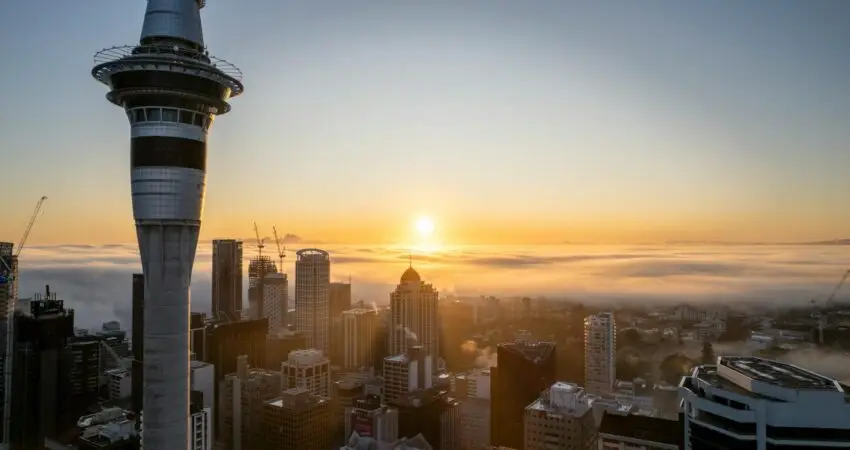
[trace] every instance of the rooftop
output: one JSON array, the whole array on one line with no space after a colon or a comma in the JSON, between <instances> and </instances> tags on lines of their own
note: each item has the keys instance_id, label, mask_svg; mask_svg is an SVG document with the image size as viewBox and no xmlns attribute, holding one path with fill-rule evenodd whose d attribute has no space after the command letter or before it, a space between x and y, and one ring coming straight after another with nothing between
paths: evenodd
<instances>
[{"instance_id":1,"label":"rooftop","mask_svg":"<svg viewBox=\"0 0 850 450\"><path fill-rule=\"evenodd\" d=\"M674 445L679 445L683 429L678 421L640 415L628 414L614 414L604 413L599 430L600 434L607 434L645 440Z\"/></svg>"},{"instance_id":2,"label":"rooftop","mask_svg":"<svg viewBox=\"0 0 850 450\"><path fill-rule=\"evenodd\" d=\"M841 389L838 383L834 380L799 367L785 363L751 356L749 357L719 357L719 372L731 371L742 375L750 379L791 389L800 390L819 390L840 391Z\"/></svg>"},{"instance_id":3,"label":"rooftop","mask_svg":"<svg viewBox=\"0 0 850 450\"><path fill-rule=\"evenodd\" d=\"M550 342L515 341L517 342L503 343L498 345L498 347L515 353L534 363L539 363L547 360L551 354L555 351L555 342Z\"/></svg>"}]
</instances>

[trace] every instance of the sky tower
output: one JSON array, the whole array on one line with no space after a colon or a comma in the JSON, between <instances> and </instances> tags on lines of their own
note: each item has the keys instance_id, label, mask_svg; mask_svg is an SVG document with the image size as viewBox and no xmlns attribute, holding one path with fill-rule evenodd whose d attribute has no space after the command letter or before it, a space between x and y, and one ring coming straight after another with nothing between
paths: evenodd
<instances>
[{"instance_id":1,"label":"sky tower","mask_svg":"<svg viewBox=\"0 0 850 450\"><path fill-rule=\"evenodd\" d=\"M200 226L205 188L206 140L215 116L229 112L228 98L242 94L241 73L235 66L209 55L204 44L200 14L205 0L148 0L139 45L107 48L94 55L93 78L109 86L108 101L124 109L131 125L131 185L133 209L145 282L143 430L144 449L186 449L189 412L189 325L190 311L189 286Z\"/></svg>"}]
</instances>

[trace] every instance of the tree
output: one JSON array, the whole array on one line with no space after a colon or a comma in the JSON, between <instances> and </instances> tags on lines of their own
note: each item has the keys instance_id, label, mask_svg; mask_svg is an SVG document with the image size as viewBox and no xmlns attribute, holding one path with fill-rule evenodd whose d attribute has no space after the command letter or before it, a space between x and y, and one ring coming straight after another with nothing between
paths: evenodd
<instances>
[{"instance_id":1,"label":"tree","mask_svg":"<svg viewBox=\"0 0 850 450\"><path fill-rule=\"evenodd\" d=\"M664 358L660 364L659 369L660 370L662 379L669 384L678 384L683 376L686 376L691 370L693 366L693 361L685 355L681 353L673 353Z\"/></svg>"},{"instance_id":2,"label":"tree","mask_svg":"<svg viewBox=\"0 0 850 450\"><path fill-rule=\"evenodd\" d=\"M716 361L715 356L712 344L708 341L703 342L702 355L702 364L714 364Z\"/></svg>"},{"instance_id":3,"label":"tree","mask_svg":"<svg viewBox=\"0 0 850 450\"><path fill-rule=\"evenodd\" d=\"M633 328L628 328L619 332L617 338L617 343L619 347L626 347L639 345L641 341L641 336L637 329Z\"/></svg>"}]
</instances>

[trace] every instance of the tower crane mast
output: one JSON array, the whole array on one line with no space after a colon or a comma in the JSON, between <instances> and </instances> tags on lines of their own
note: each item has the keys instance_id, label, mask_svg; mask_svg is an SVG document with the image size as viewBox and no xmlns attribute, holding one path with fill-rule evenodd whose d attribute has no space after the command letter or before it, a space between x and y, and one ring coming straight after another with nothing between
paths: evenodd
<instances>
[{"instance_id":1,"label":"tower crane mast","mask_svg":"<svg viewBox=\"0 0 850 450\"><path fill-rule=\"evenodd\" d=\"M264 247L264 239L261 239L256 222L254 222L254 229L257 242L258 255L261 260L262 256L262 251Z\"/></svg>"},{"instance_id":2,"label":"tower crane mast","mask_svg":"<svg viewBox=\"0 0 850 450\"><path fill-rule=\"evenodd\" d=\"M282 246L282 242L276 230L276 226L273 226L273 233L275 241L277 248L279 260L279 269L282 274L283 272L283 262L286 256L285 253L286 249L285 246Z\"/></svg>"}]
</instances>

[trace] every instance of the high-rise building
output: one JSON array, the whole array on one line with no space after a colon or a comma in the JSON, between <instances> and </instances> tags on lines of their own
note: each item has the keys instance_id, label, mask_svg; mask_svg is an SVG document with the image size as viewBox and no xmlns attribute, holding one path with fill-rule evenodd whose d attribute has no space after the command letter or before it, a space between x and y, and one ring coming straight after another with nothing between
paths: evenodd
<instances>
[{"instance_id":1,"label":"high-rise building","mask_svg":"<svg viewBox=\"0 0 850 450\"><path fill-rule=\"evenodd\" d=\"M524 414L526 406L539 398L541 392L555 383L556 372L555 359L556 347L553 342L515 341L497 345L497 367L491 367L491 396L492 400L491 421L491 444L515 448L523 448L524 432Z\"/></svg>"},{"instance_id":2,"label":"high-rise building","mask_svg":"<svg viewBox=\"0 0 850 450\"><path fill-rule=\"evenodd\" d=\"M461 418L461 449L466 450L490 450L491 425L490 370L486 369L478 369L467 373L456 375L452 381L452 392L461 402L460 410Z\"/></svg>"},{"instance_id":3,"label":"high-rise building","mask_svg":"<svg viewBox=\"0 0 850 450\"><path fill-rule=\"evenodd\" d=\"M343 367L350 369L366 369L373 366L376 344L378 323L379 319L376 312L371 309L352 309L342 313L343 337L342 341L343 351Z\"/></svg>"},{"instance_id":4,"label":"high-rise building","mask_svg":"<svg viewBox=\"0 0 850 450\"><path fill-rule=\"evenodd\" d=\"M204 427L211 433L214 433L214 423L215 375L215 370L214 365L206 362L195 360L190 361L190 390L199 392L201 395L196 397L196 401L202 402L198 405L200 409L208 409L211 422Z\"/></svg>"},{"instance_id":5,"label":"high-rise building","mask_svg":"<svg viewBox=\"0 0 850 450\"><path fill-rule=\"evenodd\" d=\"M352 406L345 408L345 438L347 442L354 432L360 437L370 437L380 442L395 442L398 438L398 410L381 403L380 396L365 396L355 399Z\"/></svg>"},{"instance_id":6,"label":"high-rise building","mask_svg":"<svg viewBox=\"0 0 850 450\"><path fill-rule=\"evenodd\" d=\"M848 386L829 378L790 364L756 357L720 356L716 365L697 366L680 384L679 391L682 402L684 437L684 450L730 449L829 449L850 447L850 398Z\"/></svg>"},{"instance_id":7,"label":"high-rise building","mask_svg":"<svg viewBox=\"0 0 850 450\"><path fill-rule=\"evenodd\" d=\"M388 403L393 403L398 399L418 390L427 389L433 387L433 374L435 370L433 358L426 354L423 346L413 346L408 348L407 353L385 358L383 365L384 371L384 400Z\"/></svg>"},{"instance_id":8,"label":"high-rise building","mask_svg":"<svg viewBox=\"0 0 850 450\"><path fill-rule=\"evenodd\" d=\"M241 316L243 304L243 291L242 287L243 279L243 242L236 240L226 239L228 240L213 240L212 273L212 316L219 320L237 321Z\"/></svg>"},{"instance_id":9,"label":"high-rise building","mask_svg":"<svg viewBox=\"0 0 850 450\"><path fill-rule=\"evenodd\" d=\"M97 340L80 338L73 338L66 347L69 360L70 406L70 415L67 425L75 424L78 418L87 414L90 407L97 405L99 396L100 356L101 345Z\"/></svg>"},{"instance_id":10,"label":"high-rise building","mask_svg":"<svg viewBox=\"0 0 850 450\"><path fill-rule=\"evenodd\" d=\"M237 358L242 355L246 355L248 363L254 367L264 367L266 355L267 319L249 321L209 323L204 329L204 335L198 339L205 343L203 354L196 353L197 358L214 365L215 399L214 406L219 404L220 395L219 390L221 382L227 374L237 372ZM218 429L214 427L214 434L218 438Z\"/></svg>"},{"instance_id":11,"label":"high-rise building","mask_svg":"<svg viewBox=\"0 0 850 450\"><path fill-rule=\"evenodd\" d=\"M201 391L191 390L191 396L189 426L189 433L188 450L212 450L213 437L212 426L213 421L212 416L212 408L204 405L207 401Z\"/></svg>"},{"instance_id":12,"label":"high-rise building","mask_svg":"<svg viewBox=\"0 0 850 450\"><path fill-rule=\"evenodd\" d=\"M419 345L423 347L425 354L431 356L434 362L438 362L439 352L438 293L432 285L422 281L417 271L410 267L401 275L400 283L390 297L390 321L389 325L390 341L389 355L405 354L410 346Z\"/></svg>"},{"instance_id":13,"label":"high-rise building","mask_svg":"<svg viewBox=\"0 0 850 450\"><path fill-rule=\"evenodd\" d=\"M12 449L44 449L44 438L55 437L62 431L62 423L67 420L70 410L70 393L69 370L66 355L68 340L73 336L74 310L64 309L64 302L51 293L48 285L44 296L37 295L26 305L22 303L15 315L15 347L13 364L11 432L10 439Z\"/></svg>"},{"instance_id":14,"label":"high-rise building","mask_svg":"<svg viewBox=\"0 0 850 450\"><path fill-rule=\"evenodd\" d=\"M11 408L12 380L14 341L14 312L18 295L18 283L17 279L18 263L13 251L14 244L6 242L0 242L0 353L0 389L0 399L3 403L0 409L0 447L9 445Z\"/></svg>"},{"instance_id":15,"label":"high-rise building","mask_svg":"<svg viewBox=\"0 0 850 450\"><path fill-rule=\"evenodd\" d=\"M315 395L331 398L331 383L330 362L321 350L311 349L292 351L289 355L288 360L281 365L282 385L283 389L298 388L303 388Z\"/></svg>"},{"instance_id":16,"label":"high-rise building","mask_svg":"<svg viewBox=\"0 0 850 450\"><path fill-rule=\"evenodd\" d=\"M249 261L248 272L248 280L249 284L248 291L248 306L249 318L254 320L268 317L268 309L264 302L265 280L268 275L277 273L277 269L275 263L267 256L258 256L253 258Z\"/></svg>"},{"instance_id":17,"label":"high-rise building","mask_svg":"<svg viewBox=\"0 0 850 450\"><path fill-rule=\"evenodd\" d=\"M277 336L270 336L267 340L267 355L265 368L275 371L279 371L282 363L288 359L289 354L293 351L307 349L306 340L303 334L295 331L284 330Z\"/></svg>"},{"instance_id":18,"label":"high-rise building","mask_svg":"<svg viewBox=\"0 0 850 450\"><path fill-rule=\"evenodd\" d=\"M133 359L131 363L132 378L131 410L139 417L142 411L143 405L143 384L144 332L144 275L138 273L132 275L132 316L131 345ZM135 420L137 425L141 424L139 420Z\"/></svg>"},{"instance_id":19,"label":"high-rise building","mask_svg":"<svg viewBox=\"0 0 850 450\"><path fill-rule=\"evenodd\" d=\"M683 428L679 420L674 420L627 411L618 410L605 410L600 423L598 439L599 448L607 450L621 450L637 448L643 448L655 450L679 450L684 448L682 440Z\"/></svg>"},{"instance_id":20,"label":"high-rise building","mask_svg":"<svg viewBox=\"0 0 850 450\"><path fill-rule=\"evenodd\" d=\"M108 101L124 109L130 124L132 201L146 290L144 354L144 447L152 449L176 448L187 444L189 407L189 287L200 227L205 188L207 134L215 117L230 110L229 99L242 93L241 72L229 63L210 56L203 39L200 10L206 2L202 0L149 0L138 45L109 48L96 53L92 76L109 87Z\"/></svg>"},{"instance_id":21,"label":"high-rise building","mask_svg":"<svg viewBox=\"0 0 850 450\"><path fill-rule=\"evenodd\" d=\"M228 450L247 450L264 448L264 430L263 419L265 402L279 397L281 392L281 374L277 371L249 368L247 359L245 355L238 357L236 373L228 374L222 383L218 423L220 440Z\"/></svg>"},{"instance_id":22,"label":"high-rise building","mask_svg":"<svg viewBox=\"0 0 850 450\"><path fill-rule=\"evenodd\" d=\"M275 272L266 275L263 284L263 317L268 318L269 324L269 336L278 336L285 332L288 322L288 308L289 304L288 283L288 278L286 274Z\"/></svg>"},{"instance_id":23,"label":"high-rise building","mask_svg":"<svg viewBox=\"0 0 850 450\"><path fill-rule=\"evenodd\" d=\"M435 449L446 450L461 450L461 426L460 403L457 399L449 395L447 390L436 387L414 391L390 403L390 405L398 410L399 420L399 437L410 438L420 435Z\"/></svg>"},{"instance_id":24,"label":"high-rise building","mask_svg":"<svg viewBox=\"0 0 850 450\"><path fill-rule=\"evenodd\" d=\"M300 388L292 388L283 391L280 398L265 403L265 450L287 450L291 449L308 450L327 450L330 446L330 436L327 432L331 423L331 407L329 398L314 395L308 389Z\"/></svg>"},{"instance_id":25,"label":"high-rise building","mask_svg":"<svg viewBox=\"0 0 850 450\"><path fill-rule=\"evenodd\" d=\"M305 335L308 347L320 350L328 355L330 334L329 329L329 295L330 273L330 259L327 252L317 249L302 249L297 252L297 259L295 263L295 298L296 330Z\"/></svg>"},{"instance_id":26,"label":"high-rise building","mask_svg":"<svg viewBox=\"0 0 850 450\"><path fill-rule=\"evenodd\" d=\"M585 370L585 388L588 393L596 395L609 395L613 392L616 379L616 325L613 313L602 313L586 317L584 321L584 348Z\"/></svg>"},{"instance_id":27,"label":"high-rise building","mask_svg":"<svg viewBox=\"0 0 850 450\"><path fill-rule=\"evenodd\" d=\"M329 357L334 365L344 364L344 334L342 313L347 310L352 309L351 292L351 283L334 282L329 284L329 318L330 322L329 327L330 338L329 351Z\"/></svg>"},{"instance_id":28,"label":"high-rise building","mask_svg":"<svg viewBox=\"0 0 850 450\"><path fill-rule=\"evenodd\" d=\"M597 448L597 437L591 399L582 388L574 384L562 382L556 382L549 389L543 392L540 398L525 408L524 421L524 450L591 450Z\"/></svg>"}]
</instances>

